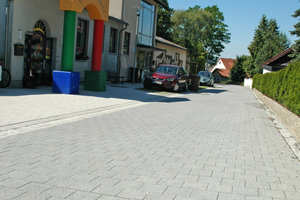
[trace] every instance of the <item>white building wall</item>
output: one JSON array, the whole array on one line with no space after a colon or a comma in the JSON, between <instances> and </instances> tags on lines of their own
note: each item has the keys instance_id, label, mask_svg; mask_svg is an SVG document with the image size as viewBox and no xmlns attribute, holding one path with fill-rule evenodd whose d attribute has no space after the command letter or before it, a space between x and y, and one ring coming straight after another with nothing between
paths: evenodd
<instances>
[{"instance_id":1,"label":"white building wall","mask_svg":"<svg viewBox=\"0 0 300 200\"><path fill-rule=\"evenodd\" d=\"M13 56L13 50L14 44L25 44L25 35L27 31L32 32L34 27L35 23L40 20L45 24L48 38L53 38L52 60L52 70L61 70L62 43L63 37L64 11L59 9L59 0L45 0L41 1L31 0L20 0L18 1L14 1L13 6L12 35L12 42L10 46L11 50L10 61L12 80L11 87L21 87L22 85L24 60L23 56ZM87 55L91 58L86 61L75 61L76 35L77 31L75 32L74 51L74 62L73 71L80 72L81 79L83 79L85 70L90 70L91 68L92 53L93 41L93 37L94 21L89 19L89 14L85 8L82 13L77 13L76 20L76 25L78 18L80 18L88 21L87 51ZM18 32L20 29L22 32L22 38L20 41L18 38Z\"/></svg>"}]
</instances>

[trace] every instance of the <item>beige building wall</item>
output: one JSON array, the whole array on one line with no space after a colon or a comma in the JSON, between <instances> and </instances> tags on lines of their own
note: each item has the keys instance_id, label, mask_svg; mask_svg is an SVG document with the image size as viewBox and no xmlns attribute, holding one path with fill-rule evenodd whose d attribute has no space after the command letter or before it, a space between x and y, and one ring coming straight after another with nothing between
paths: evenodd
<instances>
[{"instance_id":1,"label":"beige building wall","mask_svg":"<svg viewBox=\"0 0 300 200\"><path fill-rule=\"evenodd\" d=\"M110 0L109 13L109 15L119 19L122 19L123 3L124 0Z\"/></svg>"},{"instance_id":2,"label":"beige building wall","mask_svg":"<svg viewBox=\"0 0 300 200\"><path fill-rule=\"evenodd\" d=\"M188 51L178 48L168 45L160 43L158 43L157 42L156 47L162 49L166 49L166 52L159 51L155 51L153 55L153 60L155 61L153 67L156 67L160 65L158 64L170 64L184 67L187 71L187 59Z\"/></svg>"}]
</instances>

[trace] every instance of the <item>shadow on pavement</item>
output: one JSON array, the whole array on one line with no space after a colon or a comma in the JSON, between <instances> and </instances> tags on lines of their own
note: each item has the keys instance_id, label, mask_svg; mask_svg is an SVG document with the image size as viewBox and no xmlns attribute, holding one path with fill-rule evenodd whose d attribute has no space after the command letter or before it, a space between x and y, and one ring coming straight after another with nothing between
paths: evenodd
<instances>
[{"instance_id":1,"label":"shadow on pavement","mask_svg":"<svg viewBox=\"0 0 300 200\"><path fill-rule=\"evenodd\" d=\"M117 84L107 83L106 87L106 91L102 92L97 92L84 90L83 86L80 86L79 94L58 94L52 92L52 87L42 86L35 88L37 89L15 88L0 88L0 96L26 96L45 95L49 95L53 97L52 95L66 95L72 97L73 95L81 97L88 97L101 98L114 99L131 100L145 102L149 102L164 101L170 103L170 102L189 101L189 98L178 98L174 99L174 94L180 94L189 93L181 91L176 93L169 91L159 89L149 90L144 89L142 83L137 83L133 85L131 83Z\"/></svg>"}]
</instances>

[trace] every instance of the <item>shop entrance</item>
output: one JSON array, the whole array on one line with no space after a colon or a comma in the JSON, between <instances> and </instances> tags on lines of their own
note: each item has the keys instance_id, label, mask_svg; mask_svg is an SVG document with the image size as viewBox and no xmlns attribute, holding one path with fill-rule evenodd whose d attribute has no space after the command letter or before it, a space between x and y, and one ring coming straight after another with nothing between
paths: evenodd
<instances>
[{"instance_id":1,"label":"shop entrance","mask_svg":"<svg viewBox=\"0 0 300 200\"><path fill-rule=\"evenodd\" d=\"M35 27L35 31L31 34L27 34L25 37L25 44L24 67L24 76L23 80L27 80L29 79L35 83L33 84L37 86L46 85L51 85L52 81L52 67L51 62L52 58L52 49L53 39L49 38L46 38L45 32L41 29L37 30Z\"/></svg>"},{"instance_id":2,"label":"shop entrance","mask_svg":"<svg viewBox=\"0 0 300 200\"><path fill-rule=\"evenodd\" d=\"M138 50L137 55L137 68L141 69L141 73L140 75L142 80L144 79L144 75L148 73L152 70L152 63L153 51L148 51Z\"/></svg>"}]
</instances>

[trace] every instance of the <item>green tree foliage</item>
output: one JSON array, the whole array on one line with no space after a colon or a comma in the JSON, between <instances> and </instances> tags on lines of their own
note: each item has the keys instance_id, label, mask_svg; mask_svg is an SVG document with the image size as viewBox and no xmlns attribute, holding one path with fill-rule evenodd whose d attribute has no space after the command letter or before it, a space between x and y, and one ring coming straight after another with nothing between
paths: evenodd
<instances>
[{"instance_id":1,"label":"green tree foliage","mask_svg":"<svg viewBox=\"0 0 300 200\"><path fill-rule=\"evenodd\" d=\"M173 9L169 7L169 5L168 0L160 0L168 7L166 8L165 8L161 5L158 6L157 17L158 18L157 25L157 31L156 35L170 41L173 41L171 33L171 28L173 25L172 20L171 22L171 17L174 11Z\"/></svg>"},{"instance_id":2,"label":"green tree foliage","mask_svg":"<svg viewBox=\"0 0 300 200\"><path fill-rule=\"evenodd\" d=\"M294 51L292 55L290 56L293 58L292 62L300 61L300 39L295 41L295 44L292 45L292 47ZM289 32L293 35L297 35L295 36L300 37L300 22L298 22L298 23L294 25L295 30ZM300 9L299 9L297 10L296 10L292 16L292 17L297 18L300 16Z\"/></svg>"},{"instance_id":3,"label":"green tree foliage","mask_svg":"<svg viewBox=\"0 0 300 200\"><path fill-rule=\"evenodd\" d=\"M229 78L232 83L238 84L242 83L247 75L245 71L243 66L245 61L246 63L248 56L244 55L242 56L237 56L236 61L230 71L230 73Z\"/></svg>"},{"instance_id":4,"label":"green tree foliage","mask_svg":"<svg viewBox=\"0 0 300 200\"><path fill-rule=\"evenodd\" d=\"M268 20L264 14L255 32L253 40L248 47L251 57L246 63L245 68L250 77L257 73L262 73L262 68L261 64L278 54L285 50L289 47L290 43L285 33L280 32L276 20L272 19Z\"/></svg>"},{"instance_id":5,"label":"green tree foliage","mask_svg":"<svg viewBox=\"0 0 300 200\"><path fill-rule=\"evenodd\" d=\"M225 19L223 14L216 5L212 6L209 6L203 9L211 14L212 19L209 23L210 29L206 38L204 38L205 48L209 48L209 53L208 58L213 61L215 63L223 50L225 48L223 44L227 44L230 42L230 38L231 34L229 33L227 27L229 26L224 23Z\"/></svg>"},{"instance_id":6,"label":"green tree foliage","mask_svg":"<svg viewBox=\"0 0 300 200\"><path fill-rule=\"evenodd\" d=\"M191 61L198 63L198 67L192 65L192 72L203 70L205 69L206 58L215 62L217 61L218 57L223 50L225 48L223 44L229 43L230 37L230 33L228 33L227 26L224 22L224 17L222 12L220 12L217 6L207 7L204 9L199 6L196 6L192 8L191 7L187 10L175 10L173 15L171 19L174 24L172 28L172 33L173 41L178 44L188 48L191 56Z\"/></svg>"}]
</instances>

